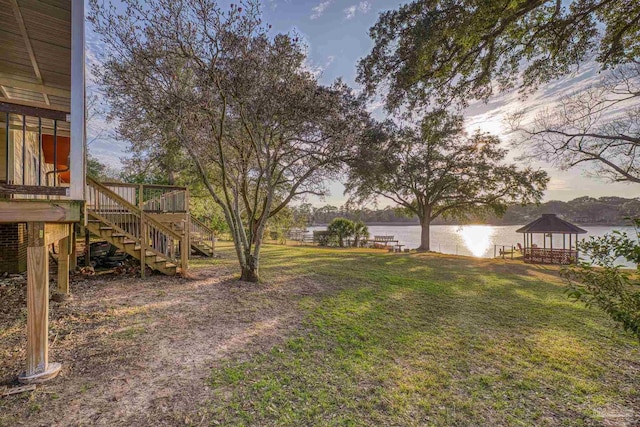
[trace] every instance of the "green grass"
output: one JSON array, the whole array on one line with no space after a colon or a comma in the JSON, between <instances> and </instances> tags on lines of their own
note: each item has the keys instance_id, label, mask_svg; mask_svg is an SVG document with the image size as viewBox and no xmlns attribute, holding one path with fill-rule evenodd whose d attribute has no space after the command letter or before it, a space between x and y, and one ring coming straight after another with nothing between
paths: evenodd
<instances>
[{"instance_id":1,"label":"green grass","mask_svg":"<svg viewBox=\"0 0 640 427\"><path fill-rule=\"evenodd\" d=\"M132 326L115 332L112 336L117 339L129 340L133 340L137 338L142 334L146 333L146 329L142 326Z\"/></svg>"},{"instance_id":2,"label":"green grass","mask_svg":"<svg viewBox=\"0 0 640 427\"><path fill-rule=\"evenodd\" d=\"M268 246L263 253L262 274L266 283L277 282L282 275L315 280L330 289L321 296L311 296L292 302L305 312L304 326L267 353L249 355L243 360L228 360L213 369L209 380L215 395L206 410L212 424L235 425L461 425L468 426L491 425L599 425L621 411L628 414L640 407L640 393L637 389L640 354L635 340L616 329L603 314L567 300L556 270L512 263L430 255L389 254L378 252Z\"/></svg>"}]
</instances>

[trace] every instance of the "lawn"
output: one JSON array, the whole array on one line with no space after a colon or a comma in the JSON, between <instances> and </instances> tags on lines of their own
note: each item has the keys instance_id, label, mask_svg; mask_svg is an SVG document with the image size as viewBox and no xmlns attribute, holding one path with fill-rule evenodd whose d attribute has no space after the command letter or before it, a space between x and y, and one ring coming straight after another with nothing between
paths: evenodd
<instances>
[{"instance_id":1,"label":"lawn","mask_svg":"<svg viewBox=\"0 0 640 427\"><path fill-rule=\"evenodd\" d=\"M291 276L307 276L326 284L340 284L342 290L324 298L305 298L297 302L307 314L303 327L281 345L241 361L225 361L213 370L210 381L215 394L209 406L210 417L232 425L595 425L633 425L640 420L640 393L637 389L640 362L637 342L619 331L602 314L567 300L555 269L497 261L487 261L431 255L394 255L366 252L273 247L265 255L264 275L267 282L284 271Z\"/></svg>"},{"instance_id":2,"label":"lawn","mask_svg":"<svg viewBox=\"0 0 640 427\"><path fill-rule=\"evenodd\" d=\"M525 265L515 261L487 260L428 254L391 254L373 250L326 249L322 248L266 246L262 260L263 284L241 284L233 280L237 272L231 249L223 247L220 259L194 261L192 280L157 277L142 279L120 278L81 282L71 286L76 298L60 304L52 303L52 360L64 362L61 377L29 394L0 399L0 425L232 425L438 425L483 426L578 425L631 426L640 424L640 352L636 341L618 329L602 313L567 300L556 268ZM24 352L23 310L13 311L0 320L0 354L8 356L2 372L5 376L19 369Z\"/></svg>"}]
</instances>

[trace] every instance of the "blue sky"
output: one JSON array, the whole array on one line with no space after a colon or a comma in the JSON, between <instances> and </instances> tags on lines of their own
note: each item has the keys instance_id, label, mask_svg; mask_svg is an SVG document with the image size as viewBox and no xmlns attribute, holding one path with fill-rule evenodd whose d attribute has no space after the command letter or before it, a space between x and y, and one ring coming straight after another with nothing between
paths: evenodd
<instances>
[{"instance_id":1,"label":"blue sky","mask_svg":"<svg viewBox=\"0 0 640 427\"><path fill-rule=\"evenodd\" d=\"M309 48L308 66L318 73L321 82L327 84L340 77L353 87L357 87L355 82L357 61L368 53L373 45L368 33L369 28L374 25L380 11L396 8L405 2L389 0L263 0L265 21L271 24L274 32L295 31L303 37ZM504 94L491 99L488 104L478 103L471 106L465 113L468 130L480 129L501 135L506 143L509 139L504 123L504 117L507 112L522 108L532 112L539 108L552 105L555 100L580 88L595 82L599 77L592 65L586 64L578 73L543 87L536 93L524 99L513 93ZM560 171L545 164L537 164L549 173L551 181L544 200L567 200L586 195L594 197L607 196L640 197L640 185L613 183L587 176L587 170L575 169L568 171ZM123 144L107 139L94 141L90 146L90 152L111 166L118 167L125 150ZM315 198L308 200L317 205L326 204L341 205L347 199L342 195L343 187L335 181L331 186L331 195L324 200ZM94 64L99 61L100 44L88 23L87 31L88 63ZM105 128L103 123L89 124L89 136L99 128ZM376 105L371 106L379 117L384 112ZM514 151L510 157L515 158L518 153Z\"/></svg>"}]
</instances>

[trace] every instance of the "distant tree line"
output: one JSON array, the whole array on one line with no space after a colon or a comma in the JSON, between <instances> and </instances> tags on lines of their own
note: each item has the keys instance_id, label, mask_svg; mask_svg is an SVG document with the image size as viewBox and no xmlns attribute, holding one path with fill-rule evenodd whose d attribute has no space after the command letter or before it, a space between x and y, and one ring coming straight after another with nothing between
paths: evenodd
<instances>
[{"instance_id":1,"label":"distant tree line","mask_svg":"<svg viewBox=\"0 0 640 427\"><path fill-rule=\"evenodd\" d=\"M494 225L514 225L526 223L538 217L544 213L554 213L571 222L583 224L624 225L628 223L624 218L640 216L640 198L605 197L595 198L584 196L567 202L559 201L551 201L537 205L529 205L525 206L515 205L510 206L502 217L493 215L471 218L468 222L479 222ZM341 217L356 221L361 221L369 225L380 224L419 225L418 217L408 217L403 210L392 207L386 207L382 209L354 208L347 206L338 206L327 205L320 207L314 207L310 203L292 207L293 215L307 225L320 225L329 224L333 219ZM437 218L432 224L456 224L460 221Z\"/></svg>"}]
</instances>

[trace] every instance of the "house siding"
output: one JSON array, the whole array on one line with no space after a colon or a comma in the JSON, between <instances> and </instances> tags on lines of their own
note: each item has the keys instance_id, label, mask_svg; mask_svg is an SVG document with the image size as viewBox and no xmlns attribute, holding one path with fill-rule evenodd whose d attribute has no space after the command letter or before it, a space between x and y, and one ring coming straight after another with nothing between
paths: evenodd
<instances>
[{"instance_id":1,"label":"house siding","mask_svg":"<svg viewBox=\"0 0 640 427\"><path fill-rule=\"evenodd\" d=\"M23 223L0 224L0 272L17 273L21 273L27 271L27 225Z\"/></svg>"}]
</instances>

